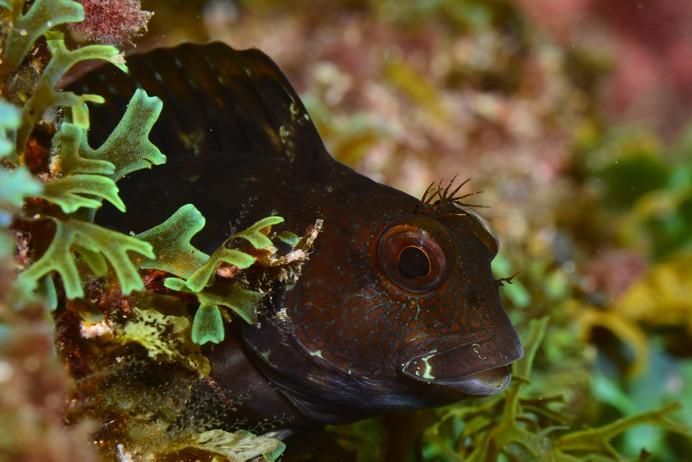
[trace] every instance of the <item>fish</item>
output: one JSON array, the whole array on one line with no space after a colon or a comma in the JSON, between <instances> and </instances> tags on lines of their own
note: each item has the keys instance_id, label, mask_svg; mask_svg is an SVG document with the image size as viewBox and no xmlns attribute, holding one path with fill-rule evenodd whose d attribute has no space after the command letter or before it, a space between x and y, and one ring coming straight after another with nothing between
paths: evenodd
<instances>
[{"instance_id":1,"label":"fish","mask_svg":"<svg viewBox=\"0 0 692 462\"><path fill-rule=\"evenodd\" d=\"M226 420L267 430L300 429L317 425L343 423L398 411L432 407L503 391L511 380L510 365L523 355L521 342L505 311L491 266L500 244L486 223L472 208L464 204L460 186L434 184L422 199L369 179L331 157L301 99L277 65L258 49L236 50L222 43L188 44L128 56L128 75L110 66L97 68L70 85L71 90L104 95L106 103L92 108L89 138L93 146L103 142L123 113L131 95L139 87L163 100L163 110L149 137L169 159L165 165L129 174L117 184L128 211L123 213L105 205L97 214L96 223L125 232L141 232L162 222L184 204L193 203L206 218L206 225L192 243L210 254L233 233L268 215L280 214L293 229L305 229L320 219L325 223L299 279L291 287L278 285L262 301L256 326L241 321L230 323L224 342L203 347L213 369L204 386L216 398L203 412L225 413Z\"/></svg>"}]
</instances>

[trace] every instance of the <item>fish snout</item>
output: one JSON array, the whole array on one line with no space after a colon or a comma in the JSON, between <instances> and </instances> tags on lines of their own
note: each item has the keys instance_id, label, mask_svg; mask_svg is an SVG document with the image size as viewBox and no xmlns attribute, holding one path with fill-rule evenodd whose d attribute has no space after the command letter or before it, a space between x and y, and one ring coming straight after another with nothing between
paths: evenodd
<instances>
[{"instance_id":1,"label":"fish snout","mask_svg":"<svg viewBox=\"0 0 692 462\"><path fill-rule=\"evenodd\" d=\"M401 362L401 372L407 377L416 381L438 385L470 395L489 395L501 392L509 385L511 378L509 365L523 356L523 348L514 329L512 328L502 332L490 331L470 335L448 336L416 342L408 346Z\"/></svg>"}]
</instances>

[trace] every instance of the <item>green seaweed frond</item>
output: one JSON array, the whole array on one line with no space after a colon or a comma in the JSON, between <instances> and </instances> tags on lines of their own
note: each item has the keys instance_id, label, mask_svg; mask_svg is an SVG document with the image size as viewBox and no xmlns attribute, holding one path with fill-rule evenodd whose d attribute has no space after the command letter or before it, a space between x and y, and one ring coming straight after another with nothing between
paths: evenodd
<instances>
[{"instance_id":1,"label":"green seaweed frond","mask_svg":"<svg viewBox=\"0 0 692 462\"><path fill-rule=\"evenodd\" d=\"M86 174L82 175L77 174L53 180L45 184L44 190L40 197L61 207L63 212L69 214L74 212L83 207L95 209L100 207L104 198L122 212L126 211L125 206L118 194L118 188L111 179L103 176Z\"/></svg>"},{"instance_id":2,"label":"green seaweed frond","mask_svg":"<svg viewBox=\"0 0 692 462\"><path fill-rule=\"evenodd\" d=\"M138 265L144 269L158 269L186 279L206 262L209 260L209 256L192 245L189 241L205 226L205 218L193 204L186 204L177 210L174 214L161 224L136 236L139 239L149 242L153 247L156 259L141 261Z\"/></svg>"},{"instance_id":3,"label":"green seaweed frond","mask_svg":"<svg viewBox=\"0 0 692 462\"><path fill-rule=\"evenodd\" d=\"M41 197L60 206L63 212L69 214L81 208L98 209L104 199L108 201L121 211L125 212L125 206L118 194L118 189L115 182L128 173L165 162L166 158L148 139L148 134L159 115L163 105L159 98L148 96L144 90L137 90L133 96L124 115L116 128L102 146L94 150L87 143L85 130L76 124L64 123L57 136L60 148L54 162L58 166L57 171L62 177L52 179L46 183L44 192Z\"/></svg>"},{"instance_id":4,"label":"green seaweed frond","mask_svg":"<svg viewBox=\"0 0 692 462\"><path fill-rule=\"evenodd\" d=\"M25 0L3 0L0 4L2 8L9 10L11 25L3 45L2 62L0 69L0 76L4 76L4 69L14 69L20 65L36 40L57 25L84 20L84 11L81 4L73 0L35 0L27 12L23 13Z\"/></svg>"},{"instance_id":5,"label":"green seaweed frond","mask_svg":"<svg viewBox=\"0 0 692 462\"><path fill-rule=\"evenodd\" d=\"M227 243L239 238L247 239L257 250L266 250L272 253L276 252L276 248L266 235L274 224L282 223L284 219L278 216L270 216L258 221L246 229L239 232L230 237L222 246L213 253L206 262L190 275L186 281L176 279L166 280L166 286L175 290L190 291L196 295L200 304L193 321L192 335L194 343L203 344L208 342L219 343L224 339L225 335L221 314L220 307L226 307L230 309L248 323L253 324L257 322L256 308L264 296L261 292L244 289L238 284L209 286L214 276L221 265L226 264L241 270L247 269L256 262L255 257L239 250L227 248Z\"/></svg>"},{"instance_id":6,"label":"green seaweed frond","mask_svg":"<svg viewBox=\"0 0 692 462\"><path fill-rule=\"evenodd\" d=\"M263 293L245 288L239 283L219 284L195 293L189 289L185 280L177 278L168 278L163 281L166 288L176 291L195 295L199 306L193 319L192 332L192 339L194 343L202 345L209 342L220 343L225 337L225 330L220 307L228 308L249 324L255 324L257 320L256 308L265 295Z\"/></svg>"},{"instance_id":7,"label":"green seaweed frond","mask_svg":"<svg viewBox=\"0 0 692 462\"><path fill-rule=\"evenodd\" d=\"M12 223L12 209L17 209L21 207L26 197L34 196L42 192L42 183L32 177L30 172L24 167L9 169L0 164L0 258L9 255L14 247L11 239L4 230ZM20 112L16 107L0 99L0 158L10 155L13 151L14 145L7 134L16 130L20 123Z\"/></svg>"},{"instance_id":8,"label":"green seaweed frond","mask_svg":"<svg viewBox=\"0 0 692 462\"><path fill-rule=\"evenodd\" d=\"M243 288L240 284L232 284L230 285L222 285L218 288L213 288L203 291L198 294L198 298L203 306L223 306L231 309L246 322L254 325L257 321L257 306L263 298L264 294L260 292Z\"/></svg>"},{"instance_id":9,"label":"green seaweed frond","mask_svg":"<svg viewBox=\"0 0 692 462\"><path fill-rule=\"evenodd\" d=\"M225 335L223 320L220 309L221 306L229 308L250 324L256 322L255 307L262 297L261 293L244 289L237 283L223 284L207 288L221 263L231 265L241 270L249 267L255 263L254 257L238 250L226 248L225 243L210 256L191 245L190 240L204 227L205 219L196 207L191 204L185 204L163 223L138 235L139 239L149 242L156 251L158 258L140 261L141 268L162 270L177 276L165 279L164 284L168 289L194 294L198 300L199 306L193 320L191 336L194 343L202 345L209 342L218 343L224 339Z\"/></svg>"},{"instance_id":10,"label":"green seaweed frond","mask_svg":"<svg viewBox=\"0 0 692 462\"><path fill-rule=\"evenodd\" d=\"M220 307L225 307L230 309L248 323L253 324L257 322L256 307L265 295L260 292L245 289L238 283L227 284L197 292L190 291L184 280L177 278L167 278L164 282L165 287L176 291L194 294L197 298L199 305L193 321L192 338L194 343L203 344L208 342L219 343L225 338L224 327Z\"/></svg>"},{"instance_id":11,"label":"green seaweed frond","mask_svg":"<svg viewBox=\"0 0 692 462\"><path fill-rule=\"evenodd\" d=\"M8 207L18 208L21 207L25 198L38 195L43 189L41 183L33 178L30 172L24 168L8 169L0 167L0 211Z\"/></svg>"},{"instance_id":12,"label":"green seaweed frond","mask_svg":"<svg viewBox=\"0 0 692 462\"><path fill-rule=\"evenodd\" d=\"M54 271L61 276L66 295L70 299L83 297L84 293L82 286L83 280L80 274L75 253L82 257L87 266L97 275L103 275L108 263L114 270L124 295L136 290L142 290L144 286L137 269L127 252L134 252L149 258L154 258L153 248L150 244L130 236L79 220L72 219L64 221L53 219L56 227L55 235L49 247L41 258L19 275L18 284L26 290L34 290L38 285L40 279Z\"/></svg>"},{"instance_id":13,"label":"green seaweed frond","mask_svg":"<svg viewBox=\"0 0 692 462\"><path fill-rule=\"evenodd\" d=\"M251 267L257 260L251 254L227 247L228 243L240 238L248 240L257 250L277 251L272 242L266 235L274 224L282 223L284 219L279 216L271 216L260 220L249 227L229 237L226 242L209 256L193 247L189 241L204 227L204 217L192 204L185 204L163 223L138 235L138 238L148 241L161 252L161 256L154 260L140 263L143 268L162 270L186 279L185 287L192 292L200 292L211 283L220 265L227 264L242 270Z\"/></svg>"},{"instance_id":14,"label":"green seaweed frond","mask_svg":"<svg viewBox=\"0 0 692 462\"><path fill-rule=\"evenodd\" d=\"M211 254L208 260L191 275L186 281L186 285L192 292L200 292L209 284L220 265L225 264L231 265L240 269L247 269L256 262L254 257L244 252L222 246Z\"/></svg>"},{"instance_id":15,"label":"green seaweed frond","mask_svg":"<svg viewBox=\"0 0 692 462\"><path fill-rule=\"evenodd\" d=\"M41 197L48 201L59 205L64 213L69 214L74 212L81 208L97 209L101 206L104 199L108 201L121 211L125 212L125 206L118 194L118 189L115 183L109 176L114 174L115 166L106 160L90 159L83 157L80 152L80 148L86 135L85 130L72 123L63 123L56 137L59 148L57 153L53 160L54 170L60 177L50 179L45 185L45 189Z\"/></svg>"},{"instance_id":16,"label":"green seaweed frond","mask_svg":"<svg viewBox=\"0 0 692 462\"><path fill-rule=\"evenodd\" d=\"M250 227L235 234L234 238L242 238L250 242L257 250L264 250L275 251L272 241L267 236L268 230L270 230L273 225L279 224L284 222L284 218L279 216L269 216L255 223Z\"/></svg>"},{"instance_id":17,"label":"green seaweed frond","mask_svg":"<svg viewBox=\"0 0 692 462\"><path fill-rule=\"evenodd\" d=\"M283 231L277 234L277 238L284 243L293 247L295 247L299 243L301 238L293 232L287 231Z\"/></svg>"},{"instance_id":18,"label":"green seaweed frond","mask_svg":"<svg viewBox=\"0 0 692 462\"><path fill-rule=\"evenodd\" d=\"M90 123L89 112L87 103L102 104L106 101L101 95L89 94L78 95L72 92L64 91L59 93L56 101L58 106L70 107L72 123L78 127L87 130L90 128Z\"/></svg>"},{"instance_id":19,"label":"green seaweed frond","mask_svg":"<svg viewBox=\"0 0 692 462\"><path fill-rule=\"evenodd\" d=\"M54 164L53 170L57 170L62 175L80 174L111 175L115 173L115 165L106 160L89 159L82 156L80 150L85 134L84 128L72 123L64 122L61 126L59 131L56 135L57 141L59 147L58 154L53 160Z\"/></svg>"},{"instance_id":20,"label":"green seaweed frond","mask_svg":"<svg viewBox=\"0 0 692 462\"><path fill-rule=\"evenodd\" d=\"M96 149L91 148L83 137L82 154L86 158L110 161L115 166L115 170L111 177L116 182L129 173L144 169L148 169L156 165L163 165L166 161L166 157L148 138L150 132L161 112L163 105L162 101L156 97L150 97L143 89L137 89L131 99L125 113L111 134L101 146Z\"/></svg>"},{"instance_id":21,"label":"green seaweed frond","mask_svg":"<svg viewBox=\"0 0 692 462\"><path fill-rule=\"evenodd\" d=\"M96 210L105 199L121 211L125 212L125 205L120 198L115 181L128 172L165 162L165 158L146 138L161 109L161 100L146 95L144 91L138 90L132 98L128 110L107 142L97 150L90 149L86 141L86 130L78 125L70 123L63 123L55 138L58 148L53 160L52 177L45 182L43 190L33 194L61 207L62 212L69 215L83 208ZM61 275L68 299L83 297L82 283L72 247L96 276L103 276L107 273L108 263L112 266L124 294L143 289L143 283L128 251L132 251L149 259L155 258L151 244L126 235L74 219L52 218L57 227L55 237L45 254L37 261L27 268L20 278L26 290L35 290L41 278L54 271Z\"/></svg>"},{"instance_id":22,"label":"green seaweed frond","mask_svg":"<svg viewBox=\"0 0 692 462\"><path fill-rule=\"evenodd\" d=\"M285 222L282 216L270 216L260 220L248 228L241 231L228 238L224 244L215 251L211 255L207 261L190 275L185 284L192 292L199 292L211 283L213 277L219 267L223 264L227 264L235 267L239 269L247 269L255 263L255 257L247 253L234 249L228 249L227 243L240 238L245 239L250 242L255 249L260 250L266 250L272 253L276 252L276 248L272 242L266 235L271 229L272 225Z\"/></svg>"},{"instance_id":23,"label":"green seaweed frond","mask_svg":"<svg viewBox=\"0 0 692 462\"><path fill-rule=\"evenodd\" d=\"M622 418L600 427L570 432L558 438L555 443L556 449L562 452L568 452L606 454L610 455L617 460L619 458L618 453L611 443L613 438L635 426L645 424L655 424L670 432L692 437L692 433L689 428L670 419L671 414L683 409L679 403L675 402L658 409Z\"/></svg>"},{"instance_id":24,"label":"green seaweed frond","mask_svg":"<svg viewBox=\"0 0 692 462\"><path fill-rule=\"evenodd\" d=\"M198 308L194 317L192 327L192 339L195 344L220 343L225 337L224 323L221 308L228 308L246 322L252 324L257 322L256 308L265 295L260 291L248 289L235 280L223 280L217 283L215 276L222 268L229 269L234 279L237 272L247 269L256 264L257 259L248 253L228 247L233 242L243 238L251 243L254 248L274 254L277 250L272 241L268 236L272 226L284 222L281 216L271 216L260 220L249 227L231 236L210 256L197 249L191 244L191 240L204 226L204 216L191 204L185 204L163 223L138 235L137 238L149 242L158 258L138 261L139 266L145 269L161 270L176 276L164 279L164 286L169 289L194 295L198 301ZM301 241L294 233L284 234L284 239L295 237L289 240L296 245Z\"/></svg>"},{"instance_id":25,"label":"green seaweed frond","mask_svg":"<svg viewBox=\"0 0 692 462\"><path fill-rule=\"evenodd\" d=\"M58 92L55 87L60 78L77 63L90 60L103 60L113 64L125 72L127 71L122 54L115 47L106 45L89 45L69 51L65 45L63 35L57 32L46 33L48 48L51 54L51 58L42 73L31 95L22 110L22 123L17 135L17 146L20 156L32 131L45 112L50 108L58 106L76 106L78 115L85 100L101 101L98 97L93 95L79 97L70 92Z\"/></svg>"},{"instance_id":26,"label":"green seaweed frond","mask_svg":"<svg viewBox=\"0 0 692 462\"><path fill-rule=\"evenodd\" d=\"M21 122L20 113L18 109L10 103L0 100L0 158L8 155L12 152L13 144L8 134L8 132L16 130Z\"/></svg>"},{"instance_id":27,"label":"green seaweed frond","mask_svg":"<svg viewBox=\"0 0 692 462\"><path fill-rule=\"evenodd\" d=\"M18 208L22 206L24 198L38 194L42 191L41 183L33 178L31 174L26 168L22 167L10 169L0 165L0 214L4 213L8 213L7 207ZM13 132L20 124L20 114L18 109L14 106L4 101L0 100L0 158L10 155L13 151L13 145L7 133ZM0 228L5 227L9 225L9 217L4 218L0 218Z\"/></svg>"},{"instance_id":28,"label":"green seaweed frond","mask_svg":"<svg viewBox=\"0 0 692 462\"><path fill-rule=\"evenodd\" d=\"M203 228L205 220L200 211L191 204L185 204L163 223L138 235L137 237L151 243L152 247L160 251L156 259L140 262L142 268L162 270L186 279L184 283L185 288L192 292L199 292L209 285L219 266L223 264L231 265L239 269L245 269L254 264L255 258L244 252L227 248L225 244L221 246L210 256L192 246L190 240Z\"/></svg>"},{"instance_id":29,"label":"green seaweed frond","mask_svg":"<svg viewBox=\"0 0 692 462\"><path fill-rule=\"evenodd\" d=\"M227 243L241 238L246 240L251 243L254 248L258 250L265 250L271 253L276 252L276 248L266 234L271 230L271 226L277 224L285 222L282 216L271 216L262 219L247 228L233 235L218 249L211 255L207 261L192 274L189 277L186 282L186 286L193 292L199 292L209 284L220 265L224 264L228 264L240 269L245 269L253 265L256 260L252 255L233 249L227 248Z\"/></svg>"},{"instance_id":30,"label":"green seaweed frond","mask_svg":"<svg viewBox=\"0 0 692 462\"><path fill-rule=\"evenodd\" d=\"M175 450L192 448L216 455L228 460L236 462L244 462L252 460L256 460L260 457L267 462L273 462L279 459L286 447L284 443L277 439L266 436L258 436L246 431L227 432L220 429L214 429L196 435L188 441L181 443Z\"/></svg>"},{"instance_id":31,"label":"green seaweed frond","mask_svg":"<svg viewBox=\"0 0 692 462\"><path fill-rule=\"evenodd\" d=\"M136 236L138 238L148 242L153 246L156 259L145 260L139 263L140 268L161 270L179 277L165 279L164 286L172 290L194 294L198 298L199 305L193 321L192 339L195 344L220 343L224 337L224 328L220 307L229 308L249 324L256 323L256 306L264 295L260 292L244 289L239 283L223 284L212 287L207 287L220 265L225 263L244 270L255 263L255 259L246 253L222 246L210 256L194 247L190 241L204 227L205 218L193 204L185 204L163 223Z\"/></svg>"},{"instance_id":32,"label":"green seaweed frond","mask_svg":"<svg viewBox=\"0 0 692 462\"><path fill-rule=\"evenodd\" d=\"M32 196L40 193L42 189L41 183L33 178L31 174L26 168L22 167L10 169L0 165L0 214L5 207L21 207L25 197ZM11 104L0 99L0 159L9 155L13 152L13 145L7 133L16 130L20 123L20 119L19 110ZM0 220L0 227L2 227L2 223L7 220Z\"/></svg>"},{"instance_id":33,"label":"green seaweed frond","mask_svg":"<svg viewBox=\"0 0 692 462\"><path fill-rule=\"evenodd\" d=\"M193 325L191 334L191 338L194 343L199 345L203 345L207 343L221 343L225 337L225 333L223 321L220 309L218 305L213 305L201 304L198 308L193 319Z\"/></svg>"}]
</instances>

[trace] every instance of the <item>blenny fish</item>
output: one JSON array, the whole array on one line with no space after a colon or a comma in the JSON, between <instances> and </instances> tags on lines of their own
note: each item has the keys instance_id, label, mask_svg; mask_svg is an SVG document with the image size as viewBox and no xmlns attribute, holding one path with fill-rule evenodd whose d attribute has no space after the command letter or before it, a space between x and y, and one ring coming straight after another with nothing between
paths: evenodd
<instances>
[{"instance_id":1,"label":"blenny fish","mask_svg":"<svg viewBox=\"0 0 692 462\"><path fill-rule=\"evenodd\" d=\"M166 165L132 174L118 184L128 211L124 214L104 207L97 216L98 223L127 232L140 232L162 222L185 203L193 203L206 217L206 226L193 243L209 254L226 240L233 228L241 229L266 216L279 213L293 229L302 230L320 219L325 223L309 261L304 264L301 277L293 287L278 287L264 299L257 325L233 322L223 343L205 349L213 369L209 385L218 397L215 409L227 407L230 418L241 418L246 425L265 423L264 429L296 429L317 424L348 422L397 410L438 406L468 397L501 392L510 382L509 365L522 356L522 345L504 310L490 264L498 250L498 242L479 216L459 202L455 188L434 188L421 200L365 177L331 158L298 95L274 62L257 49L237 51L221 43L201 45L187 44L128 57L129 75L107 66L91 72L72 85L72 89L105 95L108 103L94 108L90 137L96 144L106 137L137 87L164 100L163 111L151 134L151 140L169 157Z\"/></svg>"}]
</instances>

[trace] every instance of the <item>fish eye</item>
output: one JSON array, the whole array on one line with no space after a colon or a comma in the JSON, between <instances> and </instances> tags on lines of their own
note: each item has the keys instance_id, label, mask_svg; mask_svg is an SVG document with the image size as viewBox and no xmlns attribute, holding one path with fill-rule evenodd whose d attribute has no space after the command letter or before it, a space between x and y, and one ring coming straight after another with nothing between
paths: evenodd
<instances>
[{"instance_id":1,"label":"fish eye","mask_svg":"<svg viewBox=\"0 0 692 462\"><path fill-rule=\"evenodd\" d=\"M414 246L409 246L402 250L399 255L399 271L404 277L413 278L426 276L430 271L430 263L429 258L424 249Z\"/></svg>"},{"instance_id":2,"label":"fish eye","mask_svg":"<svg viewBox=\"0 0 692 462\"><path fill-rule=\"evenodd\" d=\"M407 224L397 224L387 229L380 237L377 249L377 266L381 273L398 287L407 291L417 293L428 292L440 286L447 278L450 266L447 254L440 243L435 239L431 233L420 227Z\"/></svg>"}]
</instances>

